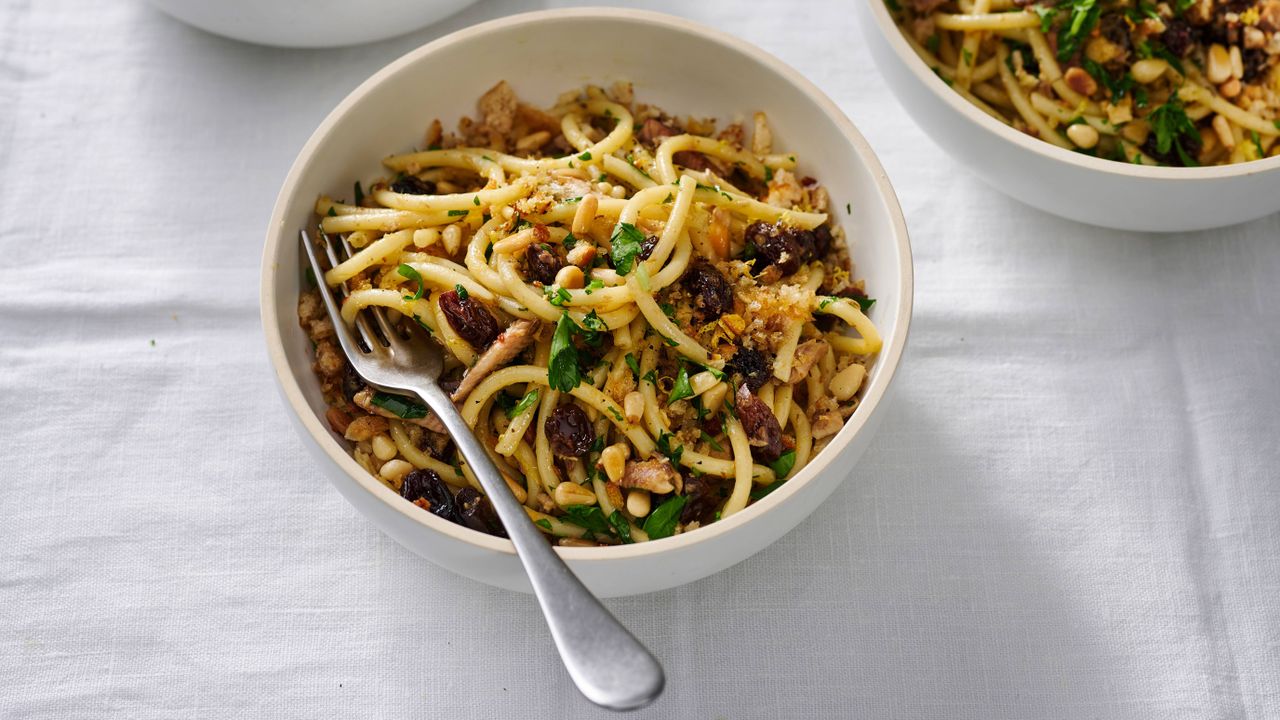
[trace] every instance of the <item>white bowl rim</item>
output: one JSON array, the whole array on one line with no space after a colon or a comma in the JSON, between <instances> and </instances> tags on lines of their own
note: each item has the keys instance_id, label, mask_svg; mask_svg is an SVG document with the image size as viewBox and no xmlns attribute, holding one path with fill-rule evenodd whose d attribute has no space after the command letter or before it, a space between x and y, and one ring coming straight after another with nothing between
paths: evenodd
<instances>
[{"instance_id":1,"label":"white bowl rim","mask_svg":"<svg viewBox=\"0 0 1280 720\"><path fill-rule=\"evenodd\" d=\"M1215 180L1255 174L1280 169L1280 156L1235 164L1193 167L1181 167L1140 165L1099 158L1064 149L1046 141L1034 138L992 118L954 91L920 58L903 37L903 31L894 21L883 0L859 0L868 3L881 33L902 61L932 91L968 120L999 137L1052 160L1076 165L1088 170L1138 178L1161 180Z\"/></svg>"},{"instance_id":2,"label":"white bowl rim","mask_svg":"<svg viewBox=\"0 0 1280 720\"><path fill-rule=\"evenodd\" d=\"M774 56L745 41L685 19L656 12L627 9L589 7L545 10L508 16L461 29L411 51L384 67L352 91L320 124L298 154L279 193L268 226L261 271L260 308L268 355L285 399L315 442L357 485L411 520L452 538L486 550L515 555L511 541L487 535L418 510L363 469L333 437L307 403L298 380L290 370L279 330L274 278L281 242L297 241L294 232L282 230L286 205L316 148L332 129L372 88L410 64L445 47L514 26L567 19L601 18L663 26L752 56L799 89L831 119L871 173L879 196L886 206L898 252L900 300L894 323L898 331L876 358L877 372L856 411L849 417L841 431L822 452L823 462L811 462L774 492L735 514L694 531L648 542L593 548L555 547L564 560L579 564L608 562L666 552L713 540L787 500L809 482L852 441L884 398L905 350L913 301L913 264L906 222L899 203L883 169L870 145L836 104L806 78Z\"/></svg>"}]
</instances>

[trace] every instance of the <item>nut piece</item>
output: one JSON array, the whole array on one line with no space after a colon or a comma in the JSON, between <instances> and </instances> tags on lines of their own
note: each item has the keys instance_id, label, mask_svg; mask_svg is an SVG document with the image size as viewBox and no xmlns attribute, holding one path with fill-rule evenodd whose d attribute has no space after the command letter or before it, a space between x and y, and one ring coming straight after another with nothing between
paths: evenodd
<instances>
[{"instance_id":1,"label":"nut piece","mask_svg":"<svg viewBox=\"0 0 1280 720\"><path fill-rule=\"evenodd\" d=\"M571 264L564 267L559 270L555 277L555 284L564 289L580 289L584 287L584 274L580 267Z\"/></svg>"},{"instance_id":2,"label":"nut piece","mask_svg":"<svg viewBox=\"0 0 1280 720\"><path fill-rule=\"evenodd\" d=\"M788 381L791 384L797 383L808 375L814 364L827 354L829 346L825 340L819 339L813 339L800 344L795 351L793 362Z\"/></svg>"},{"instance_id":3,"label":"nut piece","mask_svg":"<svg viewBox=\"0 0 1280 720\"><path fill-rule=\"evenodd\" d=\"M599 200L597 195L593 194L588 194L582 198L575 212L571 227L572 232L576 236L581 236L586 234L597 213Z\"/></svg>"},{"instance_id":4,"label":"nut piece","mask_svg":"<svg viewBox=\"0 0 1280 720\"><path fill-rule=\"evenodd\" d=\"M398 451L395 445L387 434L383 433L379 433L372 438L371 444L374 455L381 461L388 461L397 457Z\"/></svg>"},{"instance_id":5,"label":"nut piece","mask_svg":"<svg viewBox=\"0 0 1280 720\"><path fill-rule=\"evenodd\" d=\"M676 490L682 481L680 475L665 456L642 461L634 461L626 464L625 471L619 483L623 488L637 488L647 490L653 493L666 494Z\"/></svg>"},{"instance_id":6,"label":"nut piece","mask_svg":"<svg viewBox=\"0 0 1280 720\"><path fill-rule=\"evenodd\" d=\"M1165 73L1169 66L1166 60L1158 58L1147 58L1136 62L1131 66L1130 72L1134 80L1142 84L1148 84L1155 81Z\"/></svg>"},{"instance_id":7,"label":"nut piece","mask_svg":"<svg viewBox=\"0 0 1280 720\"><path fill-rule=\"evenodd\" d=\"M1064 76L1067 85L1073 90L1086 97L1090 97L1097 91L1098 85L1095 79L1084 70L1078 67L1072 67L1067 70Z\"/></svg>"},{"instance_id":8,"label":"nut piece","mask_svg":"<svg viewBox=\"0 0 1280 720\"><path fill-rule=\"evenodd\" d=\"M829 388L835 398L841 401L846 401L853 397L861 386L866 376L866 367L856 363L850 365L839 372L832 378L829 384Z\"/></svg>"},{"instance_id":9,"label":"nut piece","mask_svg":"<svg viewBox=\"0 0 1280 720\"><path fill-rule=\"evenodd\" d=\"M624 443L616 443L603 449L600 458L600 463L610 481L616 483L621 482L625 472L626 461L629 454L628 446Z\"/></svg>"},{"instance_id":10,"label":"nut piece","mask_svg":"<svg viewBox=\"0 0 1280 720\"><path fill-rule=\"evenodd\" d=\"M647 516L651 509L651 494L645 490L637 489L632 491L627 495L626 506L627 512L635 518L641 518Z\"/></svg>"},{"instance_id":11,"label":"nut piece","mask_svg":"<svg viewBox=\"0 0 1280 720\"><path fill-rule=\"evenodd\" d=\"M379 434L386 433L389 429L389 421L382 417L367 415L352 420L343 435L347 439L356 442L370 440ZM384 460L391 458L379 458Z\"/></svg>"},{"instance_id":12,"label":"nut piece","mask_svg":"<svg viewBox=\"0 0 1280 720\"><path fill-rule=\"evenodd\" d=\"M581 240L567 253L567 259L570 264L584 269L589 267L596 257L597 251L595 246Z\"/></svg>"},{"instance_id":13,"label":"nut piece","mask_svg":"<svg viewBox=\"0 0 1280 720\"><path fill-rule=\"evenodd\" d=\"M1206 78L1210 83L1217 85L1222 83L1232 76L1232 64L1230 55L1223 45L1214 43L1209 49L1206 70Z\"/></svg>"},{"instance_id":14,"label":"nut piece","mask_svg":"<svg viewBox=\"0 0 1280 720\"><path fill-rule=\"evenodd\" d=\"M644 406L643 396L641 392L633 390L626 395L623 404L624 414L628 423L637 423L642 418Z\"/></svg>"},{"instance_id":15,"label":"nut piece","mask_svg":"<svg viewBox=\"0 0 1280 720\"><path fill-rule=\"evenodd\" d=\"M1229 99L1237 97L1242 92L1242 85L1238 78L1232 77L1227 81L1218 86L1219 93L1224 97Z\"/></svg>"},{"instance_id":16,"label":"nut piece","mask_svg":"<svg viewBox=\"0 0 1280 720\"><path fill-rule=\"evenodd\" d=\"M379 475L384 479L394 484L398 487L401 483L406 475L414 470L413 466L405 460L397 459L393 459L382 465L379 471Z\"/></svg>"},{"instance_id":17,"label":"nut piece","mask_svg":"<svg viewBox=\"0 0 1280 720\"><path fill-rule=\"evenodd\" d=\"M1097 130L1086 123L1077 123L1068 127L1066 133L1069 139L1080 148L1085 149L1090 149L1096 146L1099 140L1099 134Z\"/></svg>"},{"instance_id":18,"label":"nut piece","mask_svg":"<svg viewBox=\"0 0 1280 720\"><path fill-rule=\"evenodd\" d=\"M441 235L440 231L436 228L422 228L414 231L413 238L413 243L415 247L421 249L429 247L440 241Z\"/></svg>"},{"instance_id":19,"label":"nut piece","mask_svg":"<svg viewBox=\"0 0 1280 720\"><path fill-rule=\"evenodd\" d=\"M1235 79L1242 79L1244 72L1242 53L1238 45L1232 45L1229 50L1229 56L1231 71L1231 77Z\"/></svg>"},{"instance_id":20,"label":"nut piece","mask_svg":"<svg viewBox=\"0 0 1280 720\"><path fill-rule=\"evenodd\" d=\"M571 481L567 481L557 484L552 493L553 499L559 507L567 507L573 505L593 505L598 501L595 493Z\"/></svg>"}]
</instances>

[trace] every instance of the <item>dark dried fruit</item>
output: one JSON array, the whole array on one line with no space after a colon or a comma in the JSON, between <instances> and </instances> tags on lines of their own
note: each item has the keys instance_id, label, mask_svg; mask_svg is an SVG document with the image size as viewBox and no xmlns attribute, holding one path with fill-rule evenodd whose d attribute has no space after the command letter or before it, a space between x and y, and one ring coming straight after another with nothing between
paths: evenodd
<instances>
[{"instance_id":1,"label":"dark dried fruit","mask_svg":"<svg viewBox=\"0 0 1280 720\"><path fill-rule=\"evenodd\" d=\"M551 449L558 457L582 457L587 453L595 439L595 432L585 411L576 404L568 403L557 406L546 420L545 429Z\"/></svg>"},{"instance_id":2,"label":"dark dried fruit","mask_svg":"<svg viewBox=\"0 0 1280 720\"><path fill-rule=\"evenodd\" d=\"M436 188L434 184L412 175L407 175L394 181L390 187L391 191L398 193L415 195L436 194Z\"/></svg>"},{"instance_id":3,"label":"dark dried fruit","mask_svg":"<svg viewBox=\"0 0 1280 720\"><path fill-rule=\"evenodd\" d=\"M1243 65L1243 74L1242 78L1245 83L1251 83L1259 79L1262 74L1267 68L1269 57L1265 50L1258 48L1245 50L1242 55Z\"/></svg>"},{"instance_id":4,"label":"dark dried fruit","mask_svg":"<svg viewBox=\"0 0 1280 720\"><path fill-rule=\"evenodd\" d=\"M480 532L506 538L507 534L490 501L473 488L467 487L459 491L455 499L458 509L460 524Z\"/></svg>"},{"instance_id":5,"label":"dark dried fruit","mask_svg":"<svg viewBox=\"0 0 1280 720\"><path fill-rule=\"evenodd\" d=\"M700 322L705 323L717 319L733 308L733 289L728 281L721 273L708 263L698 262L688 267L682 278L682 284L691 295L695 312Z\"/></svg>"},{"instance_id":6,"label":"dark dried fruit","mask_svg":"<svg viewBox=\"0 0 1280 720\"><path fill-rule=\"evenodd\" d=\"M698 522L704 524L713 521L715 513L722 505L726 498L726 479L708 474L685 477L683 489L687 500L681 512L680 521L684 523Z\"/></svg>"},{"instance_id":7,"label":"dark dried fruit","mask_svg":"<svg viewBox=\"0 0 1280 720\"><path fill-rule=\"evenodd\" d=\"M1163 164L1173 166L1185 166L1182 156L1175 147L1171 147L1164 154L1159 151L1157 141L1157 134L1152 132L1141 147L1142 151ZM1201 150L1201 142L1199 134L1181 135L1181 145L1189 159L1194 160Z\"/></svg>"},{"instance_id":8,"label":"dark dried fruit","mask_svg":"<svg viewBox=\"0 0 1280 720\"><path fill-rule=\"evenodd\" d=\"M478 301L471 297L461 298L454 289L441 294L439 300L440 307L454 332L478 351L484 350L496 339L500 332L498 323L489 311Z\"/></svg>"},{"instance_id":9,"label":"dark dried fruit","mask_svg":"<svg viewBox=\"0 0 1280 720\"><path fill-rule=\"evenodd\" d=\"M761 351L751 348L740 346L726 365L726 370L740 376L740 382L752 391L758 390L772 375L772 361Z\"/></svg>"},{"instance_id":10,"label":"dark dried fruit","mask_svg":"<svg viewBox=\"0 0 1280 720\"><path fill-rule=\"evenodd\" d=\"M448 487L435 471L428 469L416 469L405 475L401 489L401 496L425 509L441 518L456 522L458 517L454 498Z\"/></svg>"},{"instance_id":11,"label":"dark dried fruit","mask_svg":"<svg viewBox=\"0 0 1280 720\"><path fill-rule=\"evenodd\" d=\"M1180 18L1173 18L1165 21L1166 31L1159 37L1168 50L1177 57L1186 57L1192 46L1194 39L1191 25L1186 21Z\"/></svg>"},{"instance_id":12,"label":"dark dried fruit","mask_svg":"<svg viewBox=\"0 0 1280 720\"><path fill-rule=\"evenodd\" d=\"M679 131L663 123L655 118L649 118L643 124L637 136L641 143L651 148L655 147L665 138L679 134Z\"/></svg>"},{"instance_id":13,"label":"dark dried fruit","mask_svg":"<svg viewBox=\"0 0 1280 720\"><path fill-rule=\"evenodd\" d=\"M757 259L754 269L758 273L770 266L777 266L784 275L792 274L813 257L814 253L815 237L813 232L780 223L770 224L758 221L747 227L744 237L745 241L754 247Z\"/></svg>"},{"instance_id":14,"label":"dark dried fruit","mask_svg":"<svg viewBox=\"0 0 1280 720\"><path fill-rule=\"evenodd\" d=\"M814 252L817 258L821 259L826 257L830 251L833 241L832 233L829 225L823 224L814 229L813 233L814 237Z\"/></svg>"},{"instance_id":15,"label":"dark dried fruit","mask_svg":"<svg viewBox=\"0 0 1280 720\"><path fill-rule=\"evenodd\" d=\"M648 260L651 256L660 238L650 235L641 242L640 249L638 256L640 260Z\"/></svg>"},{"instance_id":16,"label":"dark dried fruit","mask_svg":"<svg viewBox=\"0 0 1280 720\"><path fill-rule=\"evenodd\" d=\"M777 460L784 450L781 427L771 408L758 398L745 386L740 386L735 397L735 410L751 445L754 457L766 463L771 463Z\"/></svg>"},{"instance_id":17,"label":"dark dried fruit","mask_svg":"<svg viewBox=\"0 0 1280 720\"><path fill-rule=\"evenodd\" d=\"M527 274L528 278L541 283L545 286L549 286L554 283L556 275L565 264L549 245L537 243L529 246L526 252Z\"/></svg>"},{"instance_id":18,"label":"dark dried fruit","mask_svg":"<svg viewBox=\"0 0 1280 720\"><path fill-rule=\"evenodd\" d=\"M1129 29L1128 18L1119 13L1104 15L1100 20L1098 28L1100 34L1114 45L1122 50L1125 55L1132 50L1132 41ZM1123 60L1123 54L1115 60L1118 61Z\"/></svg>"},{"instance_id":19,"label":"dark dried fruit","mask_svg":"<svg viewBox=\"0 0 1280 720\"><path fill-rule=\"evenodd\" d=\"M350 364L347 364L344 370L342 378L342 391L344 396L347 400L351 400L353 396L366 388L366 384L362 377L358 374Z\"/></svg>"}]
</instances>

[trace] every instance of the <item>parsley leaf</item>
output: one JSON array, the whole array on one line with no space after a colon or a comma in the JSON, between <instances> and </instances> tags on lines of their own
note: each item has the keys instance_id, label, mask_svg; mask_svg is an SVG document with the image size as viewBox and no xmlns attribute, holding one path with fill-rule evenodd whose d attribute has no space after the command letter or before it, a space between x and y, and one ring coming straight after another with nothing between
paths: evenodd
<instances>
[{"instance_id":1,"label":"parsley leaf","mask_svg":"<svg viewBox=\"0 0 1280 720\"><path fill-rule=\"evenodd\" d=\"M634 542L631 536L631 529L629 523L619 510L615 510L609 515L608 520L614 529L616 534L625 545Z\"/></svg>"},{"instance_id":2,"label":"parsley leaf","mask_svg":"<svg viewBox=\"0 0 1280 720\"><path fill-rule=\"evenodd\" d=\"M614 267L619 274L625 275L630 273L634 262L641 250L641 246L644 240L643 234L633 225L629 223L619 223L615 228L610 239L612 249L611 251Z\"/></svg>"},{"instance_id":3,"label":"parsley leaf","mask_svg":"<svg viewBox=\"0 0 1280 720\"><path fill-rule=\"evenodd\" d=\"M544 518L540 518L533 523L546 531L551 532L553 528L551 523L548 519Z\"/></svg>"},{"instance_id":4,"label":"parsley leaf","mask_svg":"<svg viewBox=\"0 0 1280 720\"><path fill-rule=\"evenodd\" d=\"M643 526L644 530L651 540L669 537L674 533L681 512L687 501L687 496L673 496L650 513Z\"/></svg>"},{"instance_id":5,"label":"parsley leaf","mask_svg":"<svg viewBox=\"0 0 1280 720\"><path fill-rule=\"evenodd\" d=\"M406 278L417 282L418 286L416 291L412 296L408 295L403 296L404 301L416 301L423 297L425 287L423 279L419 272L414 268L406 264L400 264L397 269L398 274Z\"/></svg>"},{"instance_id":6,"label":"parsley leaf","mask_svg":"<svg viewBox=\"0 0 1280 720\"><path fill-rule=\"evenodd\" d=\"M552 337L548 367L548 378L551 388L566 392L570 392L579 385L581 378L578 362L578 353L572 341L574 324L566 311L558 320Z\"/></svg>"},{"instance_id":7,"label":"parsley leaf","mask_svg":"<svg viewBox=\"0 0 1280 720\"><path fill-rule=\"evenodd\" d=\"M598 535L610 535L610 527L603 513L598 506L590 505L569 505L564 508L565 514L564 520L584 528Z\"/></svg>"},{"instance_id":8,"label":"parsley leaf","mask_svg":"<svg viewBox=\"0 0 1280 720\"><path fill-rule=\"evenodd\" d=\"M466 210L447 210L447 216L451 217L464 216L470 212Z\"/></svg>"},{"instance_id":9,"label":"parsley leaf","mask_svg":"<svg viewBox=\"0 0 1280 720\"><path fill-rule=\"evenodd\" d=\"M793 468L796 460L796 454L794 450L790 450L778 456L780 457L770 465L778 479L782 479L786 478Z\"/></svg>"},{"instance_id":10,"label":"parsley leaf","mask_svg":"<svg viewBox=\"0 0 1280 720\"><path fill-rule=\"evenodd\" d=\"M594 278L588 282L584 289L585 294L590 295L596 290L598 290L604 287L603 281L597 278Z\"/></svg>"},{"instance_id":11,"label":"parsley leaf","mask_svg":"<svg viewBox=\"0 0 1280 720\"><path fill-rule=\"evenodd\" d=\"M635 376L638 378L640 374L640 370L638 361L633 354L627 353L624 358L624 360Z\"/></svg>"},{"instance_id":12,"label":"parsley leaf","mask_svg":"<svg viewBox=\"0 0 1280 720\"><path fill-rule=\"evenodd\" d=\"M382 408L403 419L418 419L427 417L429 409L423 405L406 397L376 391L371 399L373 405Z\"/></svg>"},{"instance_id":13,"label":"parsley leaf","mask_svg":"<svg viewBox=\"0 0 1280 720\"><path fill-rule=\"evenodd\" d=\"M465 287L460 284L455 284L455 291L458 296L460 300L465 300L469 298L469 294Z\"/></svg>"},{"instance_id":14,"label":"parsley leaf","mask_svg":"<svg viewBox=\"0 0 1280 720\"><path fill-rule=\"evenodd\" d=\"M578 156L579 160L588 161L592 159L592 154L588 151L582 153Z\"/></svg>"},{"instance_id":15,"label":"parsley leaf","mask_svg":"<svg viewBox=\"0 0 1280 720\"><path fill-rule=\"evenodd\" d=\"M722 451L723 447L710 435L704 430L701 434L701 439L716 451Z\"/></svg>"},{"instance_id":16,"label":"parsley leaf","mask_svg":"<svg viewBox=\"0 0 1280 720\"><path fill-rule=\"evenodd\" d=\"M1176 151L1185 166L1193 166L1198 164L1183 145L1184 138L1194 144L1199 138L1199 133L1195 125L1186 114L1182 102L1175 96L1149 114L1147 119L1156 135L1156 149L1159 154L1166 154L1172 150ZM1195 144L1189 146L1194 149Z\"/></svg>"},{"instance_id":17,"label":"parsley leaf","mask_svg":"<svg viewBox=\"0 0 1280 720\"><path fill-rule=\"evenodd\" d=\"M670 443L677 438L669 432L663 432L659 437L656 445L658 452L667 457L674 465L678 464L684 449L683 445L673 448Z\"/></svg>"},{"instance_id":18,"label":"parsley leaf","mask_svg":"<svg viewBox=\"0 0 1280 720\"><path fill-rule=\"evenodd\" d=\"M582 323L582 327L587 330L593 332L604 332L609 329L603 320L599 318L597 311L593 309L583 317Z\"/></svg>"},{"instance_id":19,"label":"parsley leaf","mask_svg":"<svg viewBox=\"0 0 1280 720\"><path fill-rule=\"evenodd\" d=\"M670 394L668 398L668 406L679 400L693 395L693 391L690 384L686 367L681 365Z\"/></svg>"},{"instance_id":20,"label":"parsley leaf","mask_svg":"<svg viewBox=\"0 0 1280 720\"><path fill-rule=\"evenodd\" d=\"M753 489L749 494L750 500L758 500L768 495L780 487L786 480L777 480L766 486Z\"/></svg>"},{"instance_id":21,"label":"parsley leaf","mask_svg":"<svg viewBox=\"0 0 1280 720\"><path fill-rule=\"evenodd\" d=\"M529 391L519 402L505 412L508 418L514 418L527 410L533 406L538 402L540 395L539 390L535 389Z\"/></svg>"},{"instance_id":22,"label":"parsley leaf","mask_svg":"<svg viewBox=\"0 0 1280 720\"><path fill-rule=\"evenodd\" d=\"M549 286L543 289L544 294L550 304L557 307L562 306L571 299L571 295L566 289L554 286Z\"/></svg>"}]
</instances>

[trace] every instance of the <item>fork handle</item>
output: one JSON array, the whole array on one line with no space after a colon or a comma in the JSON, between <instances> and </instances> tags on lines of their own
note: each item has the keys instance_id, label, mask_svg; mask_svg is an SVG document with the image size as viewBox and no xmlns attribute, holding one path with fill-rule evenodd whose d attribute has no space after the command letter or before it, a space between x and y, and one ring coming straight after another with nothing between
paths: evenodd
<instances>
[{"instance_id":1,"label":"fork handle","mask_svg":"<svg viewBox=\"0 0 1280 720\"><path fill-rule=\"evenodd\" d=\"M590 701L611 710L628 710L646 706L661 693L664 685L664 673L658 661L602 604L581 582L555 552L512 493L490 456L443 390L435 383L426 383L416 391L442 421L484 490L506 530L526 571L563 663L577 687Z\"/></svg>"}]
</instances>

